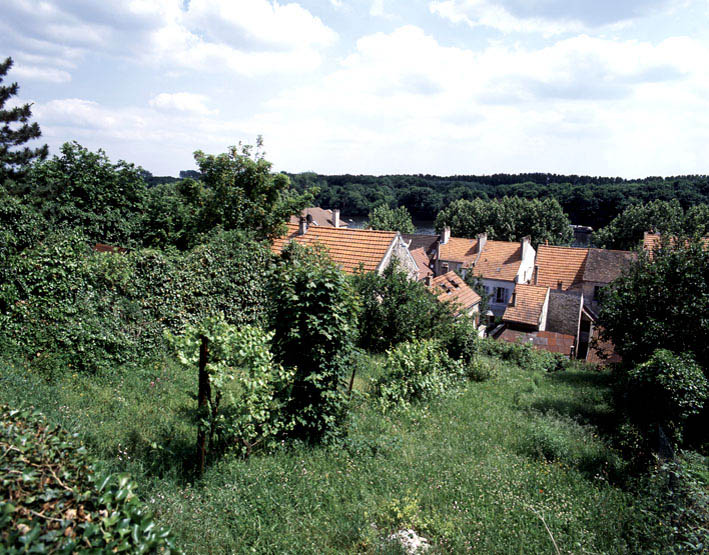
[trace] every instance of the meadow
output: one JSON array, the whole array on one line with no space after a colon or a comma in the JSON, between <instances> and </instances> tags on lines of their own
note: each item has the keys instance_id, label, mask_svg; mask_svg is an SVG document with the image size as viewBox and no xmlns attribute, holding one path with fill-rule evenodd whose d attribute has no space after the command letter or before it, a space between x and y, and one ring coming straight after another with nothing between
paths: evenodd
<instances>
[{"instance_id":1,"label":"meadow","mask_svg":"<svg viewBox=\"0 0 709 555\"><path fill-rule=\"evenodd\" d=\"M181 464L194 448L195 429L190 416L195 407L196 374L163 359L93 376L66 374L50 383L21 365L5 363L0 374L0 403L31 403L79 436L110 470L131 472L140 487L138 493L156 515L157 523L171 527L181 548L188 553L319 553L396 552L396 547L383 541L394 531L410 527L431 541L435 552L531 553L633 552L634 527L639 518L635 494L624 481L626 461L611 448L607 431L612 428L609 375L580 367L556 373L529 370L498 359L484 358L498 377L484 382L465 382L450 395L403 410L383 412L368 390L379 370L380 358L363 355L352 401L347 434L322 445L289 444L272 453L258 453L247 459L228 457L213 462L200 480L187 479Z\"/></svg>"}]
</instances>

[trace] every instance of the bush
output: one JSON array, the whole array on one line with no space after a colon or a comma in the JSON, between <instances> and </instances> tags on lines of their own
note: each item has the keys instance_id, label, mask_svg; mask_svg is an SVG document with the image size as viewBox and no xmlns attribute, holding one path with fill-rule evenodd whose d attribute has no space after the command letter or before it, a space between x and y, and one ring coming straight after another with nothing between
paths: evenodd
<instances>
[{"instance_id":1,"label":"bush","mask_svg":"<svg viewBox=\"0 0 709 555\"><path fill-rule=\"evenodd\" d=\"M271 323L274 330L273 349L276 359L286 367L294 369L295 373L286 411L296 419L293 435L311 441L321 439L324 435L336 432L344 417L347 399L344 386L355 345L357 301L355 293L348 279L324 253L305 248L292 242L283 251L281 261L274 273L271 292L274 302Z\"/></svg>"},{"instance_id":2,"label":"bush","mask_svg":"<svg viewBox=\"0 0 709 555\"><path fill-rule=\"evenodd\" d=\"M202 337L207 338L207 356L205 370L208 376L207 405L198 414L198 424L209 437L208 451L211 456L227 451L232 451L242 455L249 455L255 446L272 448L275 441L293 428L294 418L283 410L289 399L289 393L294 371L285 369L274 361L269 347L274 334L250 325L236 326L228 324L223 316L207 319L195 326L189 326L180 337L169 336L181 363L188 369L198 373Z\"/></svg>"},{"instance_id":3,"label":"bush","mask_svg":"<svg viewBox=\"0 0 709 555\"><path fill-rule=\"evenodd\" d=\"M437 341L430 340L403 343L389 351L385 361L382 375L375 383L374 389L385 408L398 406L405 407L414 401L432 398L443 394L465 374L462 361L451 359Z\"/></svg>"},{"instance_id":4,"label":"bush","mask_svg":"<svg viewBox=\"0 0 709 555\"><path fill-rule=\"evenodd\" d=\"M49 552L69 553L90 550L97 552L177 552L172 535L169 531L157 526L134 492L134 484L127 475L102 475L96 464L67 432L47 422L42 415L29 409L15 410L3 405L0 409L0 446L5 454L0 461L0 478L5 494L0 502L0 539L6 553Z\"/></svg>"},{"instance_id":5,"label":"bush","mask_svg":"<svg viewBox=\"0 0 709 555\"><path fill-rule=\"evenodd\" d=\"M709 393L709 385L701 367L687 354L677 355L666 349L658 349L647 362L639 365L629 371L627 377L627 391L631 418L644 429L654 429L658 426L664 427L670 439L676 443L681 442L684 424L688 418L699 413L702 409Z\"/></svg>"},{"instance_id":6,"label":"bush","mask_svg":"<svg viewBox=\"0 0 709 555\"><path fill-rule=\"evenodd\" d=\"M565 369L568 364L568 360L560 354L550 352L543 350L538 350L528 345L486 339L480 341L480 352L484 354L504 360L515 364L526 370L551 372L559 370Z\"/></svg>"},{"instance_id":7,"label":"bush","mask_svg":"<svg viewBox=\"0 0 709 555\"><path fill-rule=\"evenodd\" d=\"M709 484L707 480L707 458L696 455L685 454L677 460L656 465L648 475L641 478L634 484L640 517L635 520L630 534L636 552L669 553L705 553L709 547Z\"/></svg>"},{"instance_id":8,"label":"bush","mask_svg":"<svg viewBox=\"0 0 709 555\"><path fill-rule=\"evenodd\" d=\"M449 307L439 302L423 283L411 281L394 262L380 275L375 272L361 273L354 276L353 282L361 300L362 307L359 318L359 346L371 351L382 352L399 343L413 339L423 339L438 338L446 334L453 324L454 318Z\"/></svg>"}]
</instances>

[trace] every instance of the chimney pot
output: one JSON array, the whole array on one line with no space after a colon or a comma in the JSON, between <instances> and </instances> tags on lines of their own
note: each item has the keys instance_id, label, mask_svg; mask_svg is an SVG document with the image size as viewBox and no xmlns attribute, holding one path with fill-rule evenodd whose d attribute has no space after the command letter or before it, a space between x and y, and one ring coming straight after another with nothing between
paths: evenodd
<instances>
[{"instance_id":1,"label":"chimney pot","mask_svg":"<svg viewBox=\"0 0 709 555\"><path fill-rule=\"evenodd\" d=\"M306 234L308 227L308 222L306 218L306 217L301 216L299 224L299 235L303 235Z\"/></svg>"}]
</instances>

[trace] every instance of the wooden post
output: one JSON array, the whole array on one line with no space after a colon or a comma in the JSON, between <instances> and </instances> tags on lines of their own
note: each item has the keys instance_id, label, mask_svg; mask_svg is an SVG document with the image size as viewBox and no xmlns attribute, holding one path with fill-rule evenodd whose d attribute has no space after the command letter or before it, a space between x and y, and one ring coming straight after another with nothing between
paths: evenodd
<instances>
[{"instance_id":1,"label":"wooden post","mask_svg":"<svg viewBox=\"0 0 709 555\"><path fill-rule=\"evenodd\" d=\"M351 395L353 388L355 377L356 371L356 367L355 367L352 372L352 373L349 384L348 393L348 397L351 397Z\"/></svg>"},{"instance_id":2,"label":"wooden post","mask_svg":"<svg viewBox=\"0 0 709 555\"><path fill-rule=\"evenodd\" d=\"M205 336L201 336L201 343L199 357L198 396L198 415L200 420L198 424L197 447L197 471L198 475L202 475L204 471L206 463L206 444L207 430L201 420L207 415L209 400L211 396L210 387L209 376L206 369L208 356L208 340Z\"/></svg>"}]
</instances>

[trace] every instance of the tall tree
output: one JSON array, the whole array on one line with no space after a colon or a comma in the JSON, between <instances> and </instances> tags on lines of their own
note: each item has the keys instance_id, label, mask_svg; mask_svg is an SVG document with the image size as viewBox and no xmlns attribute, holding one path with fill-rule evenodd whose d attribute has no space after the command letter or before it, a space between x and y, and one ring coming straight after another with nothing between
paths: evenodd
<instances>
[{"instance_id":1,"label":"tall tree","mask_svg":"<svg viewBox=\"0 0 709 555\"><path fill-rule=\"evenodd\" d=\"M415 228L408 210L403 206L393 209L385 205L381 205L374 208L369 214L369 220L366 225L367 229L393 231L397 231L401 233L415 233Z\"/></svg>"},{"instance_id":2,"label":"tall tree","mask_svg":"<svg viewBox=\"0 0 709 555\"><path fill-rule=\"evenodd\" d=\"M9 179L16 179L24 173L33 159L45 159L48 154L48 145L33 149L23 145L29 141L41 137L41 131L37 122L29 123L31 115L31 103L11 108L5 108L7 101L18 94L19 87L16 82L9 85L2 85L3 81L13 64L12 58L8 57L5 61L0 63L0 126L0 179L0 184Z\"/></svg>"},{"instance_id":3,"label":"tall tree","mask_svg":"<svg viewBox=\"0 0 709 555\"><path fill-rule=\"evenodd\" d=\"M229 152L217 155L208 155L201 151L195 151L194 156L202 174L202 181L208 189L208 197L201 215L201 223L205 232L216 226L222 226L225 230L238 229L254 231L259 237L270 238L279 236L285 232L285 223L291 215L298 214L313 201L313 195L309 190L300 195L290 188L290 179L284 174L271 173L272 164L264 159L264 155L261 149L262 141L259 136L255 153L250 145L242 145L230 147Z\"/></svg>"}]
</instances>

